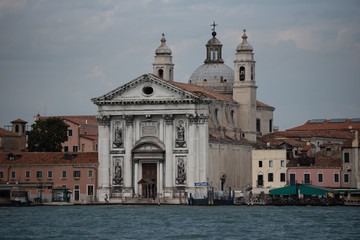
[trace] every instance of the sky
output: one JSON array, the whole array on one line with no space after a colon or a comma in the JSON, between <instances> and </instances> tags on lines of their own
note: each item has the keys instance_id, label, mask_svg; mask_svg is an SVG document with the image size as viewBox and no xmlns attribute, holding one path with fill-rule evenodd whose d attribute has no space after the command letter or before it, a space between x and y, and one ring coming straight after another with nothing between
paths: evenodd
<instances>
[{"instance_id":1,"label":"sky","mask_svg":"<svg viewBox=\"0 0 360 240\"><path fill-rule=\"evenodd\" d=\"M173 55L175 81L186 83L194 70L204 63L205 57L205 45L211 37L211 25L215 20L217 37L223 44L223 60L233 69L236 48L245 29L248 36L248 42L253 46L256 69L257 99L276 108L274 115L274 125L283 130L304 124L307 120L322 118L360 118L360 1L342 0L257 0L247 1L229 0L225 1L209 0L136 0L132 1L92 0L0 0L0 128L9 125L12 120L20 118L32 124L34 115L52 116L67 115L97 115L97 107L89 99L105 94L145 73L151 73L155 50L159 45L163 32Z\"/></svg>"}]
</instances>

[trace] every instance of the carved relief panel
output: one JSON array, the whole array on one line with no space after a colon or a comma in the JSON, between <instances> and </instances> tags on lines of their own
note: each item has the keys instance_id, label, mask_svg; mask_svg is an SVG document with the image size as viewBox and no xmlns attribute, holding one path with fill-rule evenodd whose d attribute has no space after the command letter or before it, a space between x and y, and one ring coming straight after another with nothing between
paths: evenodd
<instances>
[{"instance_id":1,"label":"carved relief panel","mask_svg":"<svg viewBox=\"0 0 360 240\"><path fill-rule=\"evenodd\" d=\"M118 148L124 147L123 146L123 126L122 122L118 121L114 123L113 128L113 147Z\"/></svg>"},{"instance_id":2,"label":"carved relief panel","mask_svg":"<svg viewBox=\"0 0 360 240\"><path fill-rule=\"evenodd\" d=\"M122 185L123 183L123 157L121 156L114 156L113 159L113 184L116 185Z\"/></svg>"},{"instance_id":3,"label":"carved relief panel","mask_svg":"<svg viewBox=\"0 0 360 240\"><path fill-rule=\"evenodd\" d=\"M186 146L186 140L185 121L183 120L178 120L176 124L176 139L175 144L176 142L176 148L185 148Z\"/></svg>"},{"instance_id":4,"label":"carved relief panel","mask_svg":"<svg viewBox=\"0 0 360 240\"><path fill-rule=\"evenodd\" d=\"M176 159L176 184L185 184L186 182L186 157L184 156L177 156Z\"/></svg>"},{"instance_id":5,"label":"carved relief panel","mask_svg":"<svg viewBox=\"0 0 360 240\"><path fill-rule=\"evenodd\" d=\"M141 122L141 137L151 136L154 137L159 137L159 122L155 120L146 120Z\"/></svg>"}]
</instances>

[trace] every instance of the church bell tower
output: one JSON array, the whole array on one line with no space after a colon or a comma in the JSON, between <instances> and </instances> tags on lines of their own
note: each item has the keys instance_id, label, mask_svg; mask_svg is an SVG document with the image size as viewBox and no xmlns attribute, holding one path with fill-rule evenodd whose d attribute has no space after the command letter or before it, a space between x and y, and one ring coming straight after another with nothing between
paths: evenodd
<instances>
[{"instance_id":1,"label":"church bell tower","mask_svg":"<svg viewBox=\"0 0 360 240\"><path fill-rule=\"evenodd\" d=\"M242 37L242 42L237 46L236 51L236 57L234 61L234 73L233 96L234 101L238 102L239 106L239 113L237 117L237 124L242 130L243 137L247 139L251 142L256 142L256 90L257 88L255 80L255 63L253 53L253 48L247 41L246 29Z\"/></svg>"},{"instance_id":2,"label":"church bell tower","mask_svg":"<svg viewBox=\"0 0 360 240\"><path fill-rule=\"evenodd\" d=\"M172 61L172 52L170 48L166 45L166 41L164 33L163 35L162 33L161 44L155 51L155 60L153 64L153 73L161 78L162 78L169 81L174 81L174 65Z\"/></svg>"}]
</instances>

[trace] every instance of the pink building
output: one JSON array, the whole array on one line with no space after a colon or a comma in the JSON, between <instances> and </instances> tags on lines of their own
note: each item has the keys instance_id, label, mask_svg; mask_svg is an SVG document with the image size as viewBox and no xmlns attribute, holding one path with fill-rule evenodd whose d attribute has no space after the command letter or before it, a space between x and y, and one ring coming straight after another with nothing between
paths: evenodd
<instances>
[{"instance_id":1,"label":"pink building","mask_svg":"<svg viewBox=\"0 0 360 240\"><path fill-rule=\"evenodd\" d=\"M90 202L95 201L98 173L98 155L96 152L90 153L79 153L45 152L23 152L21 153L0 153L0 189L10 189L16 187L27 189L31 202L41 202L46 203L52 201L52 195L53 189L61 187L66 188L71 191L70 202Z\"/></svg>"},{"instance_id":2,"label":"pink building","mask_svg":"<svg viewBox=\"0 0 360 240\"><path fill-rule=\"evenodd\" d=\"M50 116L53 117L57 117L63 119L65 123L69 125L68 132L68 141L63 143L63 152L97 152L98 148L98 123L95 115L82 115L80 116ZM38 119L44 119L49 118L49 116L43 117L39 115L35 117L35 121Z\"/></svg>"},{"instance_id":3,"label":"pink building","mask_svg":"<svg viewBox=\"0 0 360 240\"><path fill-rule=\"evenodd\" d=\"M294 159L289 162L287 166L288 167L287 172L288 185L301 184L309 184L321 187L334 188L341 188L341 158L325 157L317 157L315 158L300 158Z\"/></svg>"}]
</instances>

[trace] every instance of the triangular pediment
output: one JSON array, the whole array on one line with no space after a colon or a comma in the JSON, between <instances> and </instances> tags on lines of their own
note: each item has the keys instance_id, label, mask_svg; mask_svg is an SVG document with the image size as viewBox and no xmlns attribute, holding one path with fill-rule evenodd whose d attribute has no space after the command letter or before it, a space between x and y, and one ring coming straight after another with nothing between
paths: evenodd
<instances>
[{"instance_id":1,"label":"triangular pediment","mask_svg":"<svg viewBox=\"0 0 360 240\"><path fill-rule=\"evenodd\" d=\"M145 74L118 88L100 97L91 99L96 105L113 104L130 104L134 103L138 104L155 103L164 103L173 102L180 103L178 102L186 103L197 102L202 99L197 96L173 85L167 81L161 79L151 74Z\"/></svg>"}]
</instances>

